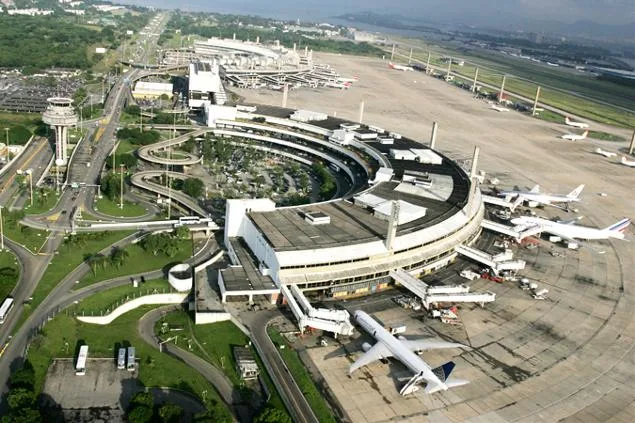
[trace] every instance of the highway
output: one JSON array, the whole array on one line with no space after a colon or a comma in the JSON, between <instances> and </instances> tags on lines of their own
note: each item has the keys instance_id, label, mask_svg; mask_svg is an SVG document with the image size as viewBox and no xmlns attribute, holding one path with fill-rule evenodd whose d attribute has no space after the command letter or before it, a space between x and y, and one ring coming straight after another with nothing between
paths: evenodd
<instances>
[{"instance_id":1,"label":"highway","mask_svg":"<svg viewBox=\"0 0 635 423\"><path fill-rule=\"evenodd\" d=\"M13 183L18 170L33 169L33 175L34 187L37 182L53 157L53 151L48 140L42 137L35 137L19 157L9 164L8 168L4 170L0 178L0 204L10 206L7 203L15 193L17 188Z\"/></svg>"},{"instance_id":2,"label":"highway","mask_svg":"<svg viewBox=\"0 0 635 423\"><path fill-rule=\"evenodd\" d=\"M41 324L47 320L51 313L62 308L78 298L79 293L69 293L75 282L89 270L88 264L82 263L62 280L47 297L30 315L14 335L6 348L0 364L0 382L2 392L6 391L8 378L12 370L20 365L29 339ZM100 135L92 144L85 142L80 143L81 148L91 148L92 165L88 167L79 161L70 163L68 169L69 174L78 179L72 182L82 182L95 185L99 179L105 160L114 147L115 141L115 134L121 113L123 102L126 98L130 82L139 76L140 70L134 69L117 80L110 92L104 106L106 116L101 120ZM5 345L24 311L24 302L30 297L45 271L52 256L62 242L63 234L57 233L50 236L40 255L31 255L15 243L5 239L6 244L17 254L23 271L15 290L15 306L0 329L0 345ZM65 189L56 206L47 216L60 216L54 224L56 229L70 228L70 218L72 213L61 214L62 210L71 211L74 207L86 203L94 189L89 187L84 187L78 192ZM47 158L37 152L45 149L49 142L40 142L29 148L11 168L15 170L30 165L30 161L37 157L41 160ZM87 295L98 290L103 285L97 284L84 291ZM158 38L168 18L164 13L161 29L153 37ZM134 239L134 235L114 244L124 245ZM0 196L0 203L5 205L6 198ZM39 218L47 223L46 215ZM10 179L12 175L4 175ZM130 280L125 277L124 282ZM52 155L50 147L48 152ZM146 55L151 52L147 50Z\"/></svg>"}]
</instances>

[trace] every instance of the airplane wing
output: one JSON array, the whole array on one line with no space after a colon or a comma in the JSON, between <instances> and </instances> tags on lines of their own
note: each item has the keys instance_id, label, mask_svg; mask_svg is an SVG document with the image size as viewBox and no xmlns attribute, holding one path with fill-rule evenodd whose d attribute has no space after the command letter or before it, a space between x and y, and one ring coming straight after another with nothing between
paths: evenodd
<instances>
[{"instance_id":1,"label":"airplane wing","mask_svg":"<svg viewBox=\"0 0 635 423\"><path fill-rule=\"evenodd\" d=\"M540 189L539 185L535 185L529 192L531 193L535 193L536 194L540 193Z\"/></svg>"},{"instance_id":2,"label":"airplane wing","mask_svg":"<svg viewBox=\"0 0 635 423\"><path fill-rule=\"evenodd\" d=\"M583 216L579 216L577 217L572 219L566 220L559 220L557 223L569 225L571 225L575 223L579 220L583 218Z\"/></svg>"},{"instance_id":3,"label":"airplane wing","mask_svg":"<svg viewBox=\"0 0 635 423\"><path fill-rule=\"evenodd\" d=\"M424 351L437 349L454 348L463 348L467 346L459 343L453 343L439 340L431 339L420 339L418 340L401 340L401 343L411 350L414 351Z\"/></svg>"},{"instance_id":4,"label":"airplane wing","mask_svg":"<svg viewBox=\"0 0 635 423\"><path fill-rule=\"evenodd\" d=\"M549 229L548 232L553 235L560 237L561 239L570 243L575 243L581 247L589 249L598 254L605 254L605 251L598 249L593 246L579 240L572 238L571 237L558 232L557 230ZM573 222L568 222L569 225Z\"/></svg>"},{"instance_id":5,"label":"airplane wing","mask_svg":"<svg viewBox=\"0 0 635 423\"><path fill-rule=\"evenodd\" d=\"M349 374L362 367L381 359L385 358L392 357L392 353L387 349L383 343L378 342L366 352L357 360L350 366L349 370Z\"/></svg>"}]
</instances>

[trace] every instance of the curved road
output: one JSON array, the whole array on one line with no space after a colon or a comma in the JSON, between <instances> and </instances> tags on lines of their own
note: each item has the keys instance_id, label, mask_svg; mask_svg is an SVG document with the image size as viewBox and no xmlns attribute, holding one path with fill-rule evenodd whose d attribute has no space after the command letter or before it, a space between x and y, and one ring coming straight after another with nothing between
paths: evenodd
<instances>
[{"instance_id":1,"label":"curved road","mask_svg":"<svg viewBox=\"0 0 635 423\"><path fill-rule=\"evenodd\" d=\"M288 370L282 358L267 333L267 328L271 320L281 314L277 311L266 311L250 315L250 321L246 322L251 332L251 338L276 387L282 398L294 421L300 423L319 423L318 420L299 387Z\"/></svg>"},{"instance_id":2,"label":"curved road","mask_svg":"<svg viewBox=\"0 0 635 423\"><path fill-rule=\"evenodd\" d=\"M234 416L240 417L239 421L250 422L249 415L243 416L243 407L240 407L241 401L240 393L234 389L233 385L224 373L203 359L170 343L163 343L163 351L179 359L199 373L214 386L224 402L229 406ZM179 306L169 305L153 309L145 314L138 322L137 329L139 334L144 341L156 348L160 350L159 341L154 332L156 322L164 315L179 308Z\"/></svg>"},{"instance_id":3,"label":"curved road","mask_svg":"<svg viewBox=\"0 0 635 423\"><path fill-rule=\"evenodd\" d=\"M168 172L156 170L157 171L148 171L138 172L131 176L131 183L135 186L161 195L165 197L169 197L175 200L193 212L198 214L204 217L208 217L209 213L198 204L198 202L188 195L175 189L169 189L164 186L147 180L148 179L161 177L167 174L172 178L181 179L185 179L189 177L188 175L178 172Z\"/></svg>"}]
</instances>

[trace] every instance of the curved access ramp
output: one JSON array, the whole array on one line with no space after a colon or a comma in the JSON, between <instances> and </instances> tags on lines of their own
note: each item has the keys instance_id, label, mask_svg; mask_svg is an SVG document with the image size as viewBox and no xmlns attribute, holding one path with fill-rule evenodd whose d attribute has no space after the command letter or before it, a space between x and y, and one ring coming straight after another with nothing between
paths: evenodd
<instances>
[{"instance_id":1,"label":"curved access ramp","mask_svg":"<svg viewBox=\"0 0 635 423\"><path fill-rule=\"evenodd\" d=\"M184 158L173 157L169 159L164 157L160 157L155 154L159 151L162 151L174 146L179 145L187 141L192 137L196 137L212 130L210 129L202 129L191 132L189 132L181 136L142 147L138 149L138 154L140 158L148 162L163 165L192 165L201 162L202 158L193 154L182 152L177 153L186 157Z\"/></svg>"},{"instance_id":2,"label":"curved access ramp","mask_svg":"<svg viewBox=\"0 0 635 423\"><path fill-rule=\"evenodd\" d=\"M208 213L193 199L188 195L180 191L166 188L165 186L149 181L149 179L160 177L167 173L170 178L181 179L187 179L189 176L185 174L177 172L149 171L139 172L131 176L131 183L135 186L158 194L165 197L168 197L177 202L189 210L203 217L208 217Z\"/></svg>"}]
</instances>

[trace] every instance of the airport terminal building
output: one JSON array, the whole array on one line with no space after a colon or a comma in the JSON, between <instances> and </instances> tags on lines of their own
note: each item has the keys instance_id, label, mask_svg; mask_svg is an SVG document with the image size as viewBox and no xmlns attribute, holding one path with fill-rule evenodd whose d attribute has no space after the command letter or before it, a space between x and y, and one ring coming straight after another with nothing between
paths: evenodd
<instances>
[{"instance_id":1,"label":"airport terminal building","mask_svg":"<svg viewBox=\"0 0 635 423\"><path fill-rule=\"evenodd\" d=\"M431 273L456 259L456 246L472 244L480 234L484 208L478 184L456 163L438 152L397 134L384 132L381 128L361 126L330 117L310 122L296 122L282 109L277 108L277 116L259 115L278 126L286 125L312 134L333 148L333 160L329 170L365 180L363 184L351 183L354 188L338 199L301 206L277 207L273 201L266 199L227 200L225 227L225 243L233 266L219 272L219 283L224 301L233 295L271 295L273 301L281 285L295 284L304 291L315 291L321 295L337 297L369 293L386 287L393 281L389 274L392 270L403 269L416 276ZM340 159L343 148L349 150L360 162L352 172L342 167L351 167L352 161ZM359 175L359 168L366 169L366 175Z\"/></svg>"}]
</instances>

